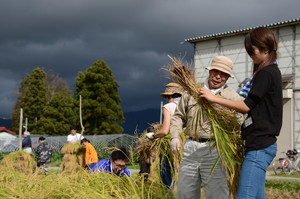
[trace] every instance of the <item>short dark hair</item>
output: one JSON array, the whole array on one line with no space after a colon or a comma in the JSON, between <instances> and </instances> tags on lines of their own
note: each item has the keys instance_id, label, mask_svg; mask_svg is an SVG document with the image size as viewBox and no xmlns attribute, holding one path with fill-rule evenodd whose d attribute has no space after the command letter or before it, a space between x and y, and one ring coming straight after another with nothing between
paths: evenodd
<instances>
[{"instance_id":1,"label":"short dark hair","mask_svg":"<svg viewBox=\"0 0 300 199\"><path fill-rule=\"evenodd\" d=\"M39 136L39 141L44 141L46 138L42 136L40 138Z\"/></svg>"},{"instance_id":2,"label":"short dark hair","mask_svg":"<svg viewBox=\"0 0 300 199\"><path fill-rule=\"evenodd\" d=\"M71 125L70 130L77 130L76 126L72 126Z\"/></svg>"},{"instance_id":3,"label":"short dark hair","mask_svg":"<svg viewBox=\"0 0 300 199\"><path fill-rule=\"evenodd\" d=\"M177 93L175 93L171 95L171 98L176 98L181 97L181 94Z\"/></svg>"},{"instance_id":4,"label":"short dark hair","mask_svg":"<svg viewBox=\"0 0 300 199\"><path fill-rule=\"evenodd\" d=\"M112 152L111 157L113 161L118 160L118 159L127 161L129 158L129 154L126 149L127 148L122 147L120 148L119 149Z\"/></svg>"},{"instance_id":5,"label":"short dark hair","mask_svg":"<svg viewBox=\"0 0 300 199\"><path fill-rule=\"evenodd\" d=\"M87 142L90 143L90 142L87 138L83 138L81 141L81 144L83 144L83 142Z\"/></svg>"}]
</instances>

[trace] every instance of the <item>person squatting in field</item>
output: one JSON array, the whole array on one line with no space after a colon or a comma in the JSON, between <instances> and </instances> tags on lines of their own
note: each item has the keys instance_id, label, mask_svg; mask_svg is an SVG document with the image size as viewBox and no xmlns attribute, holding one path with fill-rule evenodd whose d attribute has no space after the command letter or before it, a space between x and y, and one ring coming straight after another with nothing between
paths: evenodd
<instances>
[{"instance_id":1,"label":"person squatting in field","mask_svg":"<svg viewBox=\"0 0 300 199\"><path fill-rule=\"evenodd\" d=\"M96 172L105 172L117 175L118 176L123 176L128 175L126 176L131 176L131 174L129 170L126 166L126 164L128 160L129 155L126 149L125 148L121 148L112 152L111 157L107 159L104 159L99 161L90 168L91 173Z\"/></svg>"}]
</instances>

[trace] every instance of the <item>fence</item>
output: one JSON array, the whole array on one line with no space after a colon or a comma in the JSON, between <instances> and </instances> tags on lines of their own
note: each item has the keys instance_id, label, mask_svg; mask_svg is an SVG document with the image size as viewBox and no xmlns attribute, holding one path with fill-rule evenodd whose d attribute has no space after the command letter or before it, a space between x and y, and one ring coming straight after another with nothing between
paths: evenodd
<instances>
[{"instance_id":1,"label":"fence","mask_svg":"<svg viewBox=\"0 0 300 199\"><path fill-rule=\"evenodd\" d=\"M135 148L137 145L137 138L126 134L112 134L108 135L85 135L84 137L91 141L91 143L95 148L98 152L99 151L103 150L103 148L108 147L120 147L131 148L129 147ZM14 139L8 139L0 138L0 151L9 152L15 151L19 150L19 140L17 137ZM63 146L67 143L67 136L45 136L46 138L47 143L48 143L52 146L55 151L60 151ZM38 139L40 136L35 135L31 135L32 145L33 149L35 149L38 145Z\"/></svg>"}]
</instances>

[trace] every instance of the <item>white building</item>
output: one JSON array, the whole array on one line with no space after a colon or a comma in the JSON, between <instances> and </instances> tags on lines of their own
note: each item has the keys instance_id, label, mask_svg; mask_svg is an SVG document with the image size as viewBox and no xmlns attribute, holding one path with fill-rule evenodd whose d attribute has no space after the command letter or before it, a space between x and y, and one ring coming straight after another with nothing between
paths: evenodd
<instances>
[{"instance_id":1,"label":"white building","mask_svg":"<svg viewBox=\"0 0 300 199\"><path fill-rule=\"evenodd\" d=\"M11 143L11 142L16 140L17 138L17 134L15 132L5 128L6 127L0 127L0 147L3 146L4 146Z\"/></svg>"},{"instance_id":2,"label":"white building","mask_svg":"<svg viewBox=\"0 0 300 199\"><path fill-rule=\"evenodd\" d=\"M264 25L274 31L277 35L279 39L279 46L278 50L279 56L278 60L280 69L282 74L282 80L284 99L284 107L283 124L281 132L278 138L278 152L277 156L285 156L281 152L295 148L300 150L300 49L300 18L287 21ZM229 78L228 85L237 90L238 91L240 87L244 83L246 79L250 77L252 73L252 61L246 52L244 46L244 38L247 33L257 27L251 27L249 28L219 33L187 39L184 41L191 43L194 47L194 60L195 74L197 81L202 82L208 76L208 72L205 69L210 63L213 57L217 55L223 55L229 57L234 63L234 71L235 79Z\"/></svg>"}]
</instances>

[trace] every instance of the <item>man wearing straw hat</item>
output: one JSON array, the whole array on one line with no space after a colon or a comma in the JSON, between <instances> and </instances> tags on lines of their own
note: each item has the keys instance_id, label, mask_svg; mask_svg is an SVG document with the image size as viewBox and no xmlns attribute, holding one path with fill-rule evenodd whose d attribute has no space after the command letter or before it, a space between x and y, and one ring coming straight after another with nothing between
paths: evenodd
<instances>
[{"instance_id":1,"label":"man wearing straw hat","mask_svg":"<svg viewBox=\"0 0 300 199\"><path fill-rule=\"evenodd\" d=\"M229 191L226 176L226 172L220 161L211 174L211 170L218 157L218 153L216 147L210 147L215 142L210 139L211 128L209 119L206 115L198 114L201 113L200 107L193 97L186 93L182 95L182 96L178 104L174 115L173 115L170 129L171 135L171 149L175 154L180 148L180 134L185 126L185 134L189 137L186 141L183 148L183 157L180 164L178 184L176 198L179 199L194 199L201 198L200 186L203 185L206 198L211 199L224 199L229 197ZM209 72L209 76L202 85L209 89L213 94L221 96L228 99L237 100L242 100L242 98L232 89L226 85L226 83L229 77L234 78L232 71L233 66L233 62L225 56L217 56L213 58L211 65L206 68Z\"/></svg>"}]
</instances>

